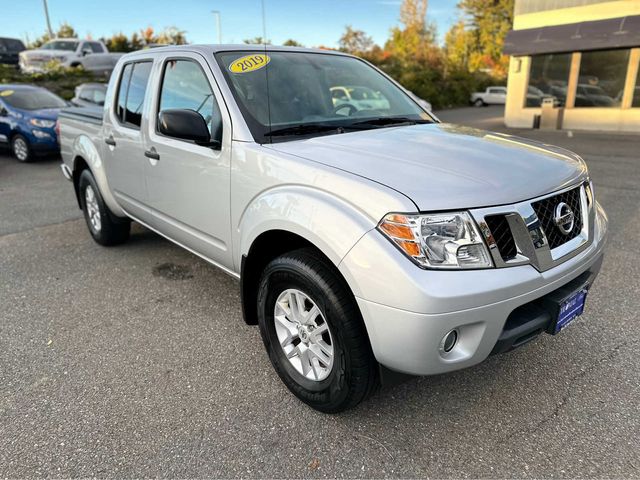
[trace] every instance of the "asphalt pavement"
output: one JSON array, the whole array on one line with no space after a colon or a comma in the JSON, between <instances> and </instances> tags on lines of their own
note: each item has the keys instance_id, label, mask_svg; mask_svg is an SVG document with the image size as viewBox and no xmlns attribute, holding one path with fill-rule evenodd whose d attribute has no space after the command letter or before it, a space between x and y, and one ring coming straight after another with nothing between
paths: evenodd
<instances>
[{"instance_id":1,"label":"asphalt pavement","mask_svg":"<svg viewBox=\"0 0 640 480\"><path fill-rule=\"evenodd\" d=\"M610 215L611 238L601 274L589 295L585 315L557 337L545 335L521 349L490 359L474 368L436 377L417 378L380 392L353 411L328 416L309 409L286 390L271 367L256 328L243 324L237 282L207 263L136 224L130 243L106 249L91 241L69 183L62 177L57 158L24 165L0 152L0 477L365 477L558 477L640 477L640 254L640 136L560 132L510 131L569 148L584 156L591 170L597 197ZM499 108L440 111L440 118L502 130Z\"/></svg>"}]
</instances>

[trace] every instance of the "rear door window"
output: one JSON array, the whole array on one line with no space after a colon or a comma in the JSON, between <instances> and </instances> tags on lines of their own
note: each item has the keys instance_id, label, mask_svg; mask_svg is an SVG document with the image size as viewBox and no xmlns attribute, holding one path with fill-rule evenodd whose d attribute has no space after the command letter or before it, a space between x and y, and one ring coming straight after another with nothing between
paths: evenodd
<instances>
[{"instance_id":1,"label":"rear door window","mask_svg":"<svg viewBox=\"0 0 640 480\"><path fill-rule=\"evenodd\" d=\"M152 66L152 62L148 61L127 64L123 69L118 94L116 114L120 123L133 128L140 128L142 119L142 114L145 96Z\"/></svg>"}]
</instances>

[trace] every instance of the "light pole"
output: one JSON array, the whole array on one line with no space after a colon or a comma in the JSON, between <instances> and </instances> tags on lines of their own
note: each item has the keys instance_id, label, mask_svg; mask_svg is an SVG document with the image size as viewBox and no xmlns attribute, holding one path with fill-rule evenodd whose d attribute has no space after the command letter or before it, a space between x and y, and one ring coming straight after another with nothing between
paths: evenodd
<instances>
[{"instance_id":1,"label":"light pole","mask_svg":"<svg viewBox=\"0 0 640 480\"><path fill-rule=\"evenodd\" d=\"M49 15L47 0L43 0L43 3L46 20L47 24L47 28L50 39L53 39L54 35L51 26Z\"/></svg>"},{"instance_id":2,"label":"light pole","mask_svg":"<svg viewBox=\"0 0 640 480\"><path fill-rule=\"evenodd\" d=\"M219 11L215 10L211 12L215 15L216 19L217 28L218 44L222 44L221 25L221 16Z\"/></svg>"}]
</instances>

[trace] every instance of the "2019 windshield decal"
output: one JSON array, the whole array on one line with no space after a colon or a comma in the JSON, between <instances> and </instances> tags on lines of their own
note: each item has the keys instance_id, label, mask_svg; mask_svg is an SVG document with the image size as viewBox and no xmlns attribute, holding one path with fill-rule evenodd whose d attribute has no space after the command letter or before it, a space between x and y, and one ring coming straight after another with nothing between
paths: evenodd
<instances>
[{"instance_id":1,"label":"2019 windshield decal","mask_svg":"<svg viewBox=\"0 0 640 480\"><path fill-rule=\"evenodd\" d=\"M252 72L260 69L266 66L270 62L271 58L265 54L254 54L240 57L229 65L229 71L233 73L239 74Z\"/></svg>"}]
</instances>

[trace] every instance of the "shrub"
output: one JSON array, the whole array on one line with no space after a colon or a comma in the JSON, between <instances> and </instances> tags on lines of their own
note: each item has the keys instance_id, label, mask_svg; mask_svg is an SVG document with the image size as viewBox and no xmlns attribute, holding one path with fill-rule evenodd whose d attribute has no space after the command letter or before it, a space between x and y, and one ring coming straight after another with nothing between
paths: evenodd
<instances>
[{"instance_id":1,"label":"shrub","mask_svg":"<svg viewBox=\"0 0 640 480\"><path fill-rule=\"evenodd\" d=\"M64 67L57 62L49 62L46 66L46 71L41 73L24 73L11 66L0 64L0 83L5 84L11 83L16 84L27 84L34 85L46 88L56 94L67 100L73 97L75 88L82 83L91 82L108 82L108 77L94 75L94 74L85 70L81 67Z\"/></svg>"}]
</instances>

